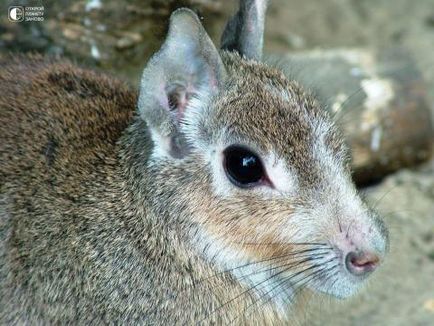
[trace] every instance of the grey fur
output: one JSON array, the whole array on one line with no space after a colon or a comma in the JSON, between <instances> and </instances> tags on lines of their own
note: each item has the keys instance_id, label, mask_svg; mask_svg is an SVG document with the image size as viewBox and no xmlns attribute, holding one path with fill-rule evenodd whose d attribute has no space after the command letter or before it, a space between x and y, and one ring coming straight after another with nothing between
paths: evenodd
<instances>
[{"instance_id":1,"label":"grey fur","mask_svg":"<svg viewBox=\"0 0 434 326\"><path fill-rule=\"evenodd\" d=\"M0 167L0 324L139 324L154 325L217 324L278 325L287 323L287 305L277 309L276 301L242 283L243 269L236 274L226 270L223 263L236 262L238 268L246 261L257 274L256 263L286 253L287 274L296 273L301 268L292 254L306 241L322 241L330 244L343 243L359 249L374 247L383 259L387 245L387 232L378 218L367 209L355 191L346 162L347 151L341 135L325 110L294 81L290 81L278 70L226 51L217 54L194 14L182 9L173 15L168 40L144 71L139 102L136 93L116 79L60 61L34 56L0 59L0 124ZM264 158L272 152L283 167L283 176L298 180L288 192L272 189L240 189L230 184L218 185L221 146L242 143L252 147ZM184 87L185 67L167 52L173 45L183 57L182 48L173 37L185 37L192 43L194 76L200 80L188 101L182 119L176 119L156 100ZM330 288L323 282L310 284L316 290L330 290L334 296L348 296L363 283L348 277L346 272L339 269L337 286ZM279 294L293 293L292 285L287 282L276 290ZM163 81L163 92L154 87L158 78ZM327 253L336 259L339 255L336 248ZM224 195L215 191L219 186L224 188ZM293 298L284 298L281 303L293 302ZM213 69L205 73L203 67Z\"/></svg>"},{"instance_id":2,"label":"grey fur","mask_svg":"<svg viewBox=\"0 0 434 326\"><path fill-rule=\"evenodd\" d=\"M210 96L216 94L224 79L225 71L217 50L202 26L196 15L190 9L180 8L171 15L168 35L161 49L151 59L143 73L141 81L138 108L141 115L160 142L165 141L169 155L179 158L183 157L188 151L188 146L179 131L179 121L182 117L181 109L177 107L176 103L171 103L171 98L191 98L204 93Z\"/></svg>"},{"instance_id":3,"label":"grey fur","mask_svg":"<svg viewBox=\"0 0 434 326\"><path fill-rule=\"evenodd\" d=\"M268 0L249 0L245 1L241 0L238 11L226 26L221 39L221 48L225 50L238 52L241 55L251 59L260 60L262 56L265 16Z\"/></svg>"}]
</instances>

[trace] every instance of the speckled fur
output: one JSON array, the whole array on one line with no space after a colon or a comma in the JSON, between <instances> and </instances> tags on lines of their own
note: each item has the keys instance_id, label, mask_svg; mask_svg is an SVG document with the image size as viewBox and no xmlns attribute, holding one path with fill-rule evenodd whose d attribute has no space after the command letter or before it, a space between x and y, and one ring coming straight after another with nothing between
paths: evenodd
<instances>
[{"instance_id":1,"label":"speckled fur","mask_svg":"<svg viewBox=\"0 0 434 326\"><path fill-rule=\"evenodd\" d=\"M3 61L0 70L0 100L1 142L0 278L0 323L95 323L102 322L121 323L144 322L165 324L197 319L236 294L240 287L228 276L217 277L206 287L192 288L194 282L213 273L209 265L192 255L183 238L192 228L192 222L187 219L189 208L174 198L173 172L145 167L151 147L144 122L133 118L136 101L136 93L113 78L76 67L67 62L45 59L35 56ZM243 302L228 306L224 314L214 314L221 321L238 317L240 305L248 305L250 298L246 297ZM276 315L264 308L254 319L258 324ZM191 174L183 170L182 182L187 184ZM151 185L161 183L160 187L150 189Z\"/></svg>"},{"instance_id":2,"label":"speckled fur","mask_svg":"<svg viewBox=\"0 0 434 326\"><path fill-rule=\"evenodd\" d=\"M0 323L63 324L189 324L200 321L222 324L235 320L237 324L265 325L285 323L286 318L275 310L272 302L267 301L247 314L242 313L258 300L253 292L232 300L246 289L231 273L220 273L215 261L202 255L195 239L204 230L234 245L234 249L254 260L292 251L291 244L280 242L278 235L296 205L308 206L312 191L321 198L332 188L312 152L324 127L328 131L323 142L333 155L344 176L349 179L345 148L340 135L319 105L294 82L287 80L280 72L255 61L246 60L237 55L223 52L222 57L228 77L218 95L190 132L197 132L191 154L180 160L152 158L153 145L145 122L134 113L137 100L136 93L114 78L79 68L67 62L31 57L10 58L0 63L0 119L1 127L0 162L1 181L0 206ZM297 198L263 198L255 192L233 190L230 198L218 198L212 187L212 171L201 146L209 147L222 141L248 142L260 153L273 152L295 169L299 182ZM266 248L253 249L245 243L277 243ZM335 232L327 224L321 232ZM300 225L300 231L308 230L310 225ZM189 130L188 119L184 127Z\"/></svg>"}]
</instances>

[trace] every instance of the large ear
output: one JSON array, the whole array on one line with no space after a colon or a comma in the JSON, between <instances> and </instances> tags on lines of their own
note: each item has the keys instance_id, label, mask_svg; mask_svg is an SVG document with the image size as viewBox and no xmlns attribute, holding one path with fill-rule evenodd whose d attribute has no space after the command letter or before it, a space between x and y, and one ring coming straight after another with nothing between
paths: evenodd
<instances>
[{"instance_id":1,"label":"large ear","mask_svg":"<svg viewBox=\"0 0 434 326\"><path fill-rule=\"evenodd\" d=\"M209 98L217 94L225 76L225 70L218 52L202 26L196 14L187 8L177 9L171 16L168 35L160 50L151 58L142 75L138 105L138 109L141 116L147 123L150 129L152 138L159 152L170 157L180 158L188 154L188 145L180 129L180 123L186 110L197 109L197 100L194 107L189 107L193 99L205 97Z\"/></svg>"},{"instance_id":2,"label":"large ear","mask_svg":"<svg viewBox=\"0 0 434 326\"><path fill-rule=\"evenodd\" d=\"M262 56L263 40L265 16L268 0L240 0L239 9L237 13L228 23L222 35L221 42L221 48L230 51L236 51L241 55L251 59L260 60Z\"/></svg>"}]
</instances>

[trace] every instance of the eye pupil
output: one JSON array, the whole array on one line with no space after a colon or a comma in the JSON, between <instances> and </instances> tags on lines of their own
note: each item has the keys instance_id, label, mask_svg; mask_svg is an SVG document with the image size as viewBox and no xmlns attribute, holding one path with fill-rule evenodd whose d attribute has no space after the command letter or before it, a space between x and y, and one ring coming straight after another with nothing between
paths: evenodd
<instances>
[{"instance_id":1,"label":"eye pupil","mask_svg":"<svg viewBox=\"0 0 434 326\"><path fill-rule=\"evenodd\" d=\"M254 186L262 180L264 176L264 170L261 162L257 155L256 155L247 149L239 146L230 146L225 150L224 155L225 158L224 163L225 170L229 180L237 186L244 188Z\"/></svg>"}]
</instances>

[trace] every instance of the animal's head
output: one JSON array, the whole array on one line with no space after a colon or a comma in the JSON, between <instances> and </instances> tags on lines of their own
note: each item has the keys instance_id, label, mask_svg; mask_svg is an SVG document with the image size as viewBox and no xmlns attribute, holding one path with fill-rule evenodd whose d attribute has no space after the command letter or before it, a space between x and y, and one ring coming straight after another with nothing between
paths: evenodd
<instances>
[{"instance_id":1,"label":"animal's head","mask_svg":"<svg viewBox=\"0 0 434 326\"><path fill-rule=\"evenodd\" d=\"M261 58L265 2L257 0L242 3L240 10L227 26L222 39L223 51L218 51L192 11L183 8L173 13L167 38L159 52L152 58L143 73L138 107L141 118L147 122L154 145L148 165L153 181L156 210L186 222L192 228L191 241L200 254L223 270L231 270L235 276L257 284L256 289L270 295L283 288L291 290L302 285L340 297L351 295L384 257L388 243L386 229L375 213L366 206L358 195L351 178L347 151L341 135L325 110L295 82L287 79L281 72L257 61ZM239 53L230 53L226 48Z\"/></svg>"}]
</instances>

